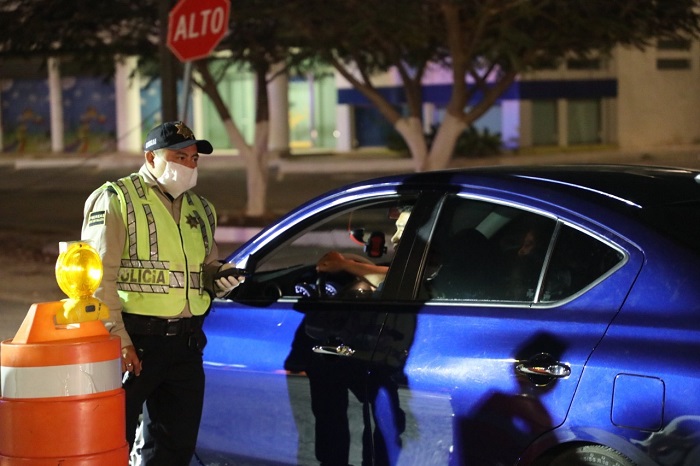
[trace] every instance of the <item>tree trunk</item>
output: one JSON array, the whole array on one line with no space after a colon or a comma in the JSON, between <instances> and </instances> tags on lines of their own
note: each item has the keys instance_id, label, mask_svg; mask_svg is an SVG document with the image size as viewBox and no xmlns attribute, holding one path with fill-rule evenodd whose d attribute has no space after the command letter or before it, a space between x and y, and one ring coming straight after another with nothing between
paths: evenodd
<instances>
[{"instance_id":1,"label":"tree trunk","mask_svg":"<svg viewBox=\"0 0 700 466\"><path fill-rule=\"evenodd\" d=\"M446 112L443 120L433 141L427 161L426 170L435 170L447 168L452 158L456 143L461 133L465 130L467 126L462 119L453 116L450 112Z\"/></svg>"},{"instance_id":2,"label":"tree trunk","mask_svg":"<svg viewBox=\"0 0 700 466\"><path fill-rule=\"evenodd\" d=\"M414 163L415 172L420 172L426 170L427 160L427 145L423 131L421 119L413 116L408 118L402 118L397 121L394 128L400 133L407 145Z\"/></svg>"},{"instance_id":3,"label":"tree trunk","mask_svg":"<svg viewBox=\"0 0 700 466\"><path fill-rule=\"evenodd\" d=\"M238 150L240 156L244 158L246 165L246 190L247 196L245 217L263 217L266 211L268 177L269 111L264 69L258 72L256 103L256 125L253 145L249 145L233 120L218 90L216 83L205 62L198 62L197 65L204 82L202 86L203 90L211 99L221 119L232 146Z\"/></svg>"},{"instance_id":4,"label":"tree trunk","mask_svg":"<svg viewBox=\"0 0 700 466\"><path fill-rule=\"evenodd\" d=\"M269 177L268 164L268 159L269 121L256 122L255 137L255 142L246 158L246 172L247 188L246 217L263 217L266 211L266 205L268 181Z\"/></svg>"},{"instance_id":5,"label":"tree trunk","mask_svg":"<svg viewBox=\"0 0 700 466\"><path fill-rule=\"evenodd\" d=\"M270 119L269 99L267 77L270 65L266 62L259 62L254 65L256 80L256 111L254 140L246 159L247 196L246 211L246 217L263 217L266 210L266 199L268 180L268 151L269 147Z\"/></svg>"},{"instance_id":6,"label":"tree trunk","mask_svg":"<svg viewBox=\"0 0 700 466\"><path fill-rule=\"evenodd\" d=\"M247 144L239 129L231 119L227 119L223 123L230 141L238 149L239 153L245 160L246 172L246 191L247 195L245 217L260 217L264 216L266 208L268 177L268 169L267 144L269 129L269 122L265 121L256 124L255 137L257 142L252 146Z\"/></svg>"}]
</instances>

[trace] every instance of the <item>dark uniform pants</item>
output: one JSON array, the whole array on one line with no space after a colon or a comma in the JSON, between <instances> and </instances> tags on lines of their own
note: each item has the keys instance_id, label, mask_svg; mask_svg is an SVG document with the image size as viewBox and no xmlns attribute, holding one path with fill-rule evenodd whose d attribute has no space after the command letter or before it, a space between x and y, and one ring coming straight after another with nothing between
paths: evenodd
<instances>
[{"instance_id":1,"label":"dark uniform pants","mask_svg":"<svg viewBox=\"0 0 700 466\"><path fill-rule=\"evenodd\" d=\"M379 429L372 430L370 408L373 413L374 403L380 389L385 390L391 400L394 428L400 435L405 429L405 412L399 407L398 388L388 375L378 371L370 371L365 363L335 356L315 355L311 358L307 367L307 374L309 379L312 409L315 419L315 454L321 466L348 466L350 447L350 429L348 416L349 394L353 394L363 405L363 416L362 461L363 466L387 466L395 463L395 458L390 458L385 439ZM400 438L388 439L395 444L393 451L400 449Z\"/></svg>"},{"instance_id":2,"label":"dark uniform pants","mask_svg":"<svg viewBox=\"0 0 700 466\"><path fill-rule=\"evenodd\" d=\"M173 336L132 335L132 340L142 362L142 373L137 377L132 374L123 386L126 393L126 417L127 439L131 448L134 442L138 419L143 409L143 423L144 444L142 450L142 464L148 466L159 465L166 466L189 465L195 449L201 416L204 392L204 374L202 360L202 351L205 340L201 328L194 334L185 334Z\"/></svg>"}]
</instances>

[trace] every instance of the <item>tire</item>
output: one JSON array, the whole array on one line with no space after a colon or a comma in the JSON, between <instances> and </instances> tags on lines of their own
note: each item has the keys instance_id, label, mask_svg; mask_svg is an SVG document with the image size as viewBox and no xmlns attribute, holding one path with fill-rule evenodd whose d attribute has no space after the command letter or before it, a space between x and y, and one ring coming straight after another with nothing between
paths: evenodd
<instances>
[{"instance_id":1,"label":"tire","mask_svg":"<svg viewBox=\"0 0 700 466\"><path fill-rule=\"evenodd\" d=\"M630 459L611 448L599 445L584 445L568 449L557 455L549 461L542 463L538 462L537 465L558 466L637 466Z\"/></svg>"}]
</instances>

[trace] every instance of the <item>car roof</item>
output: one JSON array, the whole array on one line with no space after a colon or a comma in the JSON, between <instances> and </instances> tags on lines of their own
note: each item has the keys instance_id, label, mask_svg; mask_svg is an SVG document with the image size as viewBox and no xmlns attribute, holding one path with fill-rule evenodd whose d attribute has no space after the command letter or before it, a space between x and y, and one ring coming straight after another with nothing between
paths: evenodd
<instances>
[{"instance_id":1,"label":"car roof","mask_svg":"<svg viewBox=\"0 0 700 466\"><path fill-rule=\"evenodd\" d=\"M529 166L501 166L459 169L421 173L414 175L408 175L403 179L404 184L429 185L446 181L446 175L451 184L474 183L484 185L491 181L508 180L524 187L551 187L562 193L570 194L580 198L587 198L599 203L607 204L612 208L630 207L645 208L697 201L700 201L700 172L685 168L630 165L580 165Z\"/></svg>"}]
</instances>

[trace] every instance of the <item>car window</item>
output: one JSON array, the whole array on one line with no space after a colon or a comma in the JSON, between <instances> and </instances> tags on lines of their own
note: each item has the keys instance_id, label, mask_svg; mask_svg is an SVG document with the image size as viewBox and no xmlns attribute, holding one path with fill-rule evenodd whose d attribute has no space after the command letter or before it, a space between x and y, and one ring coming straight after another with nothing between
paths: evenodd
<instances>
[{"instance_id":1,"label":"car window","mask_svg":"<svg viewBox=\"0 0 700 466\"><path fill-rule=\"evenodd\" d=\"M320 296L319 291L325 297L362 298L377 297L377 291L396 251L391 239L396 235L401 210L410 209L415 198L393 198L388 200L376 200L329 214L325 213L310 223L308 228L278 246L264 257L258 259L255 274L246 290L246 298L250 299L257 288L269 291L272 284L281 296ZM318 262L328 253L340 255L345 260L377 267L371 277L369 272L359 273L353 270L336 270L319 275L316 270ZM324 288L319 290L319 282Z\"/></svg>"},{"instance_id":2,"label":"car window","mask_svg":"<svg viewBox=\"0 0 700 466\"><path fill-rule=\"evenodd\" d=\"M436 300L488 300L530 302L534 299L543 264L556 222L552 219L520 209L481 201L452 197L446 201L429 247L428 260L423 279L423 298Z\"/></svg>"},{"instance_id":3,"label":"car window","mask_svg":"<svg viewBox=\"0 0 700 466\"><path fill-rule=\"evenodd\" d=\"M432 300L471 300L530 304L536 302L550 302L566 299L588 286L623 260L623 254L609 245L585 233L560 223L555 218L509 206L451 196L445 203L429 246L419 299Z\"/></svg>"},{"instance_id":4,"label":"car window","mask_svg":"<svg viewBox=\"0 0 700 466\"><path fill-rule=\"evenodd\" d=\"M565 299L577 293L592 283L612 269L624 259L623 253L607 244L579 230L563 225L558 235L544 281L541 302L550 302Z\"/></svg>"}]
</instances>

